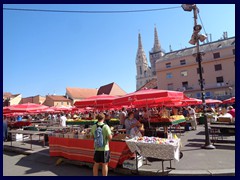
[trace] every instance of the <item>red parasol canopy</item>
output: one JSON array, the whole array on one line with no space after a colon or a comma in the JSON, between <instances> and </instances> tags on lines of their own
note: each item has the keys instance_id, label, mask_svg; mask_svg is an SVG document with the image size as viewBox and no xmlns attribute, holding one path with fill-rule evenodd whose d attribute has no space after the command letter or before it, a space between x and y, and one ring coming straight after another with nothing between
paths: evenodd
<instances>
[{"instance_id":1,"label":"red parasol canopy","mask_svg":"<svg viewBox=\"0 0 240 180\"><path fill-rule=\"evenodd\" d=\"M231 98L224 100L223 101L224 104L231 104L235 102L235 97L231 97Z\"/></svg>"},{"instance_id":2,"label":"red parasol canopy","mask_svg":"<svg viewBox=\"0 0 240 180\"><path fill-rule=\"evenodd\" d=\"M182 101L182 105L184 106L195 105L202 104L202 100L195 98L190 98L186 96L184 96L184 99Z\"/></svg>"},{"instance_id":3,"label":"red parasol canopy","mask_svg":"<svg viewBox=\"0 0 240 180\"><path fill-rule=\"evenodd\" d=\"M24 103L26 104L21 104L9 106L8 105L8 109L12 112L27 112L32 111L43 110L49 108L49 107L44 105L31 103Z\"/></svg>"},{"instance_id":4,"label":"red parasol canopy","mask_svg":"<svg viewBox=\"0 0 240 180\"><path fill-rule=\"evenodd\" d=\"M105 107L110 105L111 103L112 105L113 100L116 99L116 96L106 95L107 94L103 94L101 95L94 96L78 101L77 101L73 104L77 107Z\"/></svg>"},{"instance_id":5,"label":"red parasol canopy","mask_svg":"<svg viewBox=\"0 0 240 180\"><path fill-rule=\"evenodd\" d=\"M59 111L57 112L61 111L65 111L63 112L67 111L71 111L72 109L72 107L70 106L65 106L61 105L63 106L54 106L49 108L54 110L55 111Z\"/></svg>"},{"instance_id":6,"label":"red parasol canopy","mask_svg":"<svg viewBox=\"0 0 240 180\"><path fill-rule=\"evenodd\" d=\"M114 105L138 105L142 104L143 105L147 105L161 103L172 101L177 101L181 99L183 99L184 96L182 92L174 91L163 90L151 89L143 89L126 95L115 99L113 102Z\"/></svg>"},{"instance_id":7,"label":"red parasol canopy","mask_svg":"<svg viewBox=\"0 0 240 180\"><path fill-rule=\"evenodd\" d=\"M211 99L207 99L205 100L206 104L219 104L223 102L221 100Z\"/></svg>"}]
</instances>

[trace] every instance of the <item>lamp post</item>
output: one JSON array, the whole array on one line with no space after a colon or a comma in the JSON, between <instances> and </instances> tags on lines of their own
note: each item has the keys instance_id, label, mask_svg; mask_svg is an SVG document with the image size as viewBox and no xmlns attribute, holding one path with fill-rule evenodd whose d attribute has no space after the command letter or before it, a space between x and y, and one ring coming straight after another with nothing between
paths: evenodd
<instances>
[{"instance_id":1,"label":"lamp post","mask_svg":"<svg viewBox=\"0 0 240 180\"><path fill-rule=\"evenodd\" d=\"M195 45L196 45L197 54L196 52L196 60L198 64L199 72L199 82L201 89L201 93L203 108L203 112L205 127L205 145L201 147L205 149L215 149L215 146L212 145L209 136L209 132L207 119L206 114L206 106L205 97L204 80L202 74L202 64L201 64L203 52L200 52L199 41L199 39L202 43L206 38L206 36L199 33L202 28L200 24L199 26L197 23L197 14L199 10L196 5L197 4L182 4L182 7L184 11L192 11L193 9L194 19L194 24L193 33L190 41L189 42L190 44Z\"/></svg>"}]
</instances>

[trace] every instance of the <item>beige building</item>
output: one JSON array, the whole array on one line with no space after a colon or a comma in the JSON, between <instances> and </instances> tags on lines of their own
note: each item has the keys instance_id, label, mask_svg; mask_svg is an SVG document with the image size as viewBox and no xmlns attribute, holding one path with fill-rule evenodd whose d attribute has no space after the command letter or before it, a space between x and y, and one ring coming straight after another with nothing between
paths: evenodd
<instances>
[{"instance_id":1,"label":"beige building","mask_svg":"<svg viewBox=\"0 0 240 180\"><path fill-rule=\"evenodd\" d=\"M204 52L205 54L202 58L202 65L203 75L206 98L223 99L233 96L235 96L235 37L228 38L226 36L225 38L214 42L205 43L200 46L200 52ZM193 47L170 52L165 54L157 60L156 64L157 78L157 83L158 89L165 89L172 90L183 91L187 96L197 98L201 98L201 94L199 82L199 75L198 64L195 57L193 55L196 51L196 46Z\"/></svg>"},{"instance_id":2,"label":"beige building","mask_svg":"<svg viewBox=\"0 0 240 180\"><path fill-rule=\"evenodd\" d=\"M92 96L96 96L98 91L98 89L84 88L75 88L67 87L66 90L66 96L67 98L72 100L73 101L73 105L76 101L80 101L79 100L87 98Z\"/></svg>"},{"instance_id":3,"label":"beige building","mask_svg":"<svg viewBox=\"0 0 240 180\"><path fill-rule=\"evenodd\" d=\"M47 98L39 95L35 95L37 96L33 96L24 98L23 97L20 103L21 104L29 103L42 104L45 102L46 99Z\"/></svg>"},{"instance_id":4,"label":"beige building","mask_svg":"<svg viewBox=\"0 0 240 180\"><path fill-rule=\"evenodd\" d=\"M19 104L22 98L22 95L20 94L16 94L14 95L10 93L5 92L7 93L3 93L3 106L8 106L15 105Z\"/></svg>"},{"instance_id":5,"label":"beige building","mask_svg":"<svg viewBox=\"0 0 240 180\"><path fill-rule=\"evenodd\" d=\"M65 96L53 95L47 95L46 98L45 102L43 104L50 107L55 106L55 107L64 106L69 107L67 106L72 106L72 102L71 100L66 98Z\"/></svg>"}]
</instances>

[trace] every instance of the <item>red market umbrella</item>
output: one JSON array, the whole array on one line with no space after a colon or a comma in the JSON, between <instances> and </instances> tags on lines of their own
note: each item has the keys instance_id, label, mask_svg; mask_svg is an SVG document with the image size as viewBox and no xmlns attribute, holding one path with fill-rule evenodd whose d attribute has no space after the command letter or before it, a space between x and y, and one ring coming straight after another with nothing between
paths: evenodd
<instances>
[{"instance_id":1,"label":"red market umbrella","mask_svg":"<svg viewBox=\"0 0 240 180\"><path fill-rule=\"evenodd\" d=\"M5 107L3 107L3 114L11 113L11 109L10 111L9 106Z\"/></svg>"},{"instance_id":2,"label":"red market umbrella","mask_svg":"<svg viewBox=\"0 0 240 180\"><path fill-rule=\"evenodd\" d=\"M13 117L25 115L25 113L17 112L14 112L12 113L3 114L7 117Z\"/></svg>"},{"instance_id":3,"label":"red market umbrella","mask_svg":"<svg viewBox=\"0 0 240 180\"><path fill-rule=\"evenodd\" d=\"M146 105L151 104L162 103L171 101L179 99L183 99L184 96L182 92L165 90L149 89L143 89L126 95L115 99L113 102L114 105L130 105L128 104L135 105L144 104Z\"/></svg>"},{"instance_id":4,"label":"red market umbrella","mask_svg":"<svg viewBox=\"0 0 240 180\"><path fill-rule=\"evenodd\" d=\"M206 104L219 104L223 102L221 100L211 99L207 99L205 100Z\"/></svg>"},{"instance_id":5,"label":"red market umbrella","mask_svg":"<svg viewBox=\"0 0 240 180\"><path fill-rule=\"evenodd\" d=\"M41 111L43 113L50 113L57 112L52 108L48 108Z\"/></svg>"},{"instance_id":6,"label":"red market umbrella","mask_svg":"<svg viewBox=\"0 0 240 180\"><path fill-rule=\"evenodd\" d=\"M77 107L105 107L111 105L114 99L116 99L116 96L106 95L107 94L103 94L101 95L94 96L78 101L77 101L73 104Z\"/></svg>"},{"instance_id":7,"label":"red market umbrella","mask_svg":"<svg viewBox=\"0 0 240 180\"><path fill-rule=\"evenodd\" d=\"M71 111L72 107L70 106L55 106L50 108L53 109L55 111L65 111L63 112L67 111Z\"/></svg>"},{"instance_id":8,"label":"red market umbrella","mask_svg":"<svg viewBox=\"0 0 240 180\"><path fill-rule=\"evenodd\" d=\"M194 98L190 98L186 96L184 96L184 99L182 101L182 105L184 106L195 105L202 104L202 100Z\"/></svg>"},{"instance_id":9,"label":"red market umbrella","mask_svg":"<svg viewBox=\"0 0 240 180\"><path fill-rule=\"evenodd\" d=\"M43 110L49 108L49 107L44 105L31 103L27 103L23 104L13 105L8 107L11 112L27 112L32 111Z\"/></svg>"},{"instance_id":10,"label":"red market umbrella","mask_svg":"<svg viewBox=\"0 0 240 180\"><path fill-rule=\"evenodd\" d=\"M221 101L225 104L231 104L235 102L235 97L234 97Z\"/></svg>"}]
</instances>

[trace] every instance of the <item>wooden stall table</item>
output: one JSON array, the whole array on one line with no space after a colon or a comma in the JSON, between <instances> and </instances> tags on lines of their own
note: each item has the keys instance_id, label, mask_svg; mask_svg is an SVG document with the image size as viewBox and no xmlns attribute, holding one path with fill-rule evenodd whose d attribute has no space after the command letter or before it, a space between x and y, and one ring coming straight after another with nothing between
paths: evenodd
<instances>
[{"instance_id":1,"label":"wooden stall table","mask_svg":"<svg viewBox=\"0 0 240 180\"><path fill-rule=\"evenodd\" d=\"M155 127L159 127L162 126L164 130L164 137L167 138L168 136L168 128L169 126L171 131L171 127L179 127L179 124L187 121L186 120L184 117L184 119L180 119L172 121L166 121L168 120L167 118L163 118L163 120L158 122L154 121L156 122L150 122L151 126ZM180 132L180 137L181 135L181 130Z\"/></svg>"},{"instance_id":2,"label":"wooden stall table","mask_svg":"<svg viewBox=\"0 0 240 180\"><path fill-rule=\"evenodd\" d=\"M32 136L35 135L39 135L39 140L41 135L42 136L44 137L44 135L48 132L44 131L39 131L23 130L9 130L11 131L7 131L11 134L11 147L12 145L12 141L13 137L12 139L12 134L18 134L29 135L30 137L31 142L30 145L32 151ZM43 148L45 145L45 140L43 137ZM23 138L23 143L24 141L24 136Z\"/></svg>"},{"instance_id":3,"label":"wooden stall table","mask_svg":"<svg viewBox=\"0 0 240 180\"><path fill-rule=\"evenodd\" d=\"M49 136L49 148L50 156L58 156L66 158L72 160L77 160L83 162L88 162L93 163L94 151L94 141L91 139L85 139L67 138L63 138L51 136ZM124 156L126 156L126 153L130 151L126 143L127 142L119 141L110 141L109 146L110 146L111 156L109 164L108 162L110 168L116 168L119 163L125 161Z\"/></svg>"}]
</instances>

